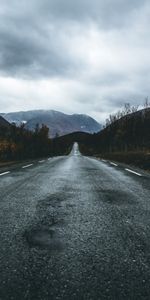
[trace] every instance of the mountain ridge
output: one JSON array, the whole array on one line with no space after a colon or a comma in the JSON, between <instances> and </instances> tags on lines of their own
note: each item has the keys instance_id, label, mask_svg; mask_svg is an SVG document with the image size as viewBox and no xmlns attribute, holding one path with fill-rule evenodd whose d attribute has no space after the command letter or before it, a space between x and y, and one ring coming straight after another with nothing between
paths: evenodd
<instances>
[{"instance_id":1,"label":"mountain ridge","mask_svg":"<svg viewBox=\"0 0 150 300\"><path fill-rule=\"evenodd\" d=\"M101 124L99 124L96 120L89 116L84 114L65 114L65 113L53 110L31 110L27 111L14 112L6 113L0 113L1 116L11 123L13 122L17 124L15 125L20 125L21 123L25 123L25 127L30 130L34 130L36 126L37 123L41 128L42 124L45 124L50 130L50 136L53 137L57 135L61 135L60 136L74 132L79 131L91 133L95 133L100 131L101 129Z\"/></svg>"}]
</instances>

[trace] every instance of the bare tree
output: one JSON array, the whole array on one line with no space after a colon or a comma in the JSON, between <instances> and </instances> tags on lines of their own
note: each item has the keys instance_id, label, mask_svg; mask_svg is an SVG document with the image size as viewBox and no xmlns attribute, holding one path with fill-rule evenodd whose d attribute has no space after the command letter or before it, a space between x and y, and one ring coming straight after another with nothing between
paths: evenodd
<instances>
[{"instance_id":1,"label":"bare tree","mask_svg":"<svg viewBox=\"0 0 150 300\"><path fill-rule=\"evenodd\" d=\"M125 103L123 108L114 114L110 114L109 116L110 117L106 119L105 127L108 127L109 126L118 120L127 115L131 113L134 113L138 111L139 105L132 105L131 107L131 104L127 102L128 103ZM150 107L150 104L148 96L147 98L146 96L144 104L144 108L146 108ZM143 110L143 114L144 116L144 112Z\"/></svg>"},{"instance_id":2,"label":"bare tree","mask_svg":"<svg viewBox=\"0 0 150 300\"><path fill-rule=\"evenodd\" d=\"M131 113L131 107L130 103L125 103L124 106L124 110L126 116L128 114Z\"/></svg>"},{"instance_id":3,"label":"bare tree","mask_svg":"<svg viewBox=\"0 0 150 300\"><path fill-rule=\"evenodd\" d=\"M134 113L138 111L139 105L133 105L131 108L131 112Z\"/></svg>"},{"instance_id":4,"label":"bare tree","mask_svg":"<svg viewBox=\"0 0 150 300\"><path fill-rule=\"evenodd\" d=\"M144 101L144 108L146 109L150 106L149 99L147 96Z\"/></svg>"}]
</instances>

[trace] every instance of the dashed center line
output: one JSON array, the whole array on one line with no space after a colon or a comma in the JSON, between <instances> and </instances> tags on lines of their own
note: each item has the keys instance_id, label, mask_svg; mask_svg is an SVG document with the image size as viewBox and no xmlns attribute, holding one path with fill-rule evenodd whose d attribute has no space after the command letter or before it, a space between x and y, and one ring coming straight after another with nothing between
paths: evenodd
<instances>
[{"instance_id":1,"label":"dashed center line","mask_svg":"<svg viewBox=\"0 0 150 300\"><path fill-rule=\"evenodd\" d=\"M111 162L109 163L114 166L119 166L115 163Z\"/></svg>"},{"instance_id":2,"label":"dashed center line","mask_svg":"<svg viewBox=\"0 0 150 300\"><path fill-rule=\"evenodd\" d=\"M10 173L10 171L5 172L1 173L0 172L0 176L6 175Z\"/></svg>"},{"instance_id":3,"label":"dashed center line","mask_svg":"<svg viewBox=\"0 0 150 300\"><path fill-rule=\"evenodd\" d=\"M101 161L106 163L107 161L103 159L101 159L103 160Z\"/></svg>"},{"instance_id":4,"label":"dashed center line","mask_svg":"<svg viewBox=\"0 0 150 300\"><path fill-rule=\"evenodd\" d=\"M41 161L38 162L41 163L45 162L45 160L41 160Z\"/></svg>"},{"instance_id":5,"label":"dashed center line","mask_svg":"<svg viewBox=\"0 0 150 300\"><path fill-rule=\"evenodd\" d=\"M141 176L143 176L141 174L134 171L130 169L126 168L125 170L136 175Z\"/></svg>"},{"instance_id":6,"label":"dashed center line","mask_svg":"<svg viewBox=\"0 0 150 300\"><path fill-rule=\"evenodd\" d=\"M33 164L30 164L26 165L22 167L23 169L33 166Z\"/></svg>"}]
</instances>

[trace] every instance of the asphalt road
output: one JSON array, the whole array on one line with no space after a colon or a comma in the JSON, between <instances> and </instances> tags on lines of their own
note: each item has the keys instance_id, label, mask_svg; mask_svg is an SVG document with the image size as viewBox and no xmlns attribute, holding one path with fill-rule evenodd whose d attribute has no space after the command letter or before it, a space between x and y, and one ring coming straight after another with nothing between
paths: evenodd
<instances>
[{"instance_id":1,"label":"asphalt road","mask_svg":"<svg viewBox=\"0 0 150 300\"><path fill-rule=\"evenodd\" d=\"M0 172L0 299L29 300L52 300L57 299L72 300L98 300L109 299L120 300L125 299L129 300L150 299L150 176L140 170L135 170L120 166L112 162L101 161L87 157L81 156L76 145L68 157L59 157L41 161L22 166L15 170Z\"/></svg>"}]
</instances>

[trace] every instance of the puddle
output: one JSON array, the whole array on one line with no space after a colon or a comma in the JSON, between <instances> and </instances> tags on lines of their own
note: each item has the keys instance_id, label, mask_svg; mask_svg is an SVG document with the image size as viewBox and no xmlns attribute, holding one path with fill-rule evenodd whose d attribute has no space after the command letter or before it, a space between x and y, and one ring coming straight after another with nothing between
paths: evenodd
<instances>
[{"instance_id":1,"label":"puddle","mask_svg":"<svg viewBox=\"0 0 150 300\"><path fill-rule=\"evenodd\" d=\"M64 199L61 195L61 198L59 195L59 197L56 195L51 195L45 199L39 201L37 205L37 208L53 207L61 207L62 205L62 201L63 203Z\"/></svg>"},{"instance_id":2,"label":"puddle","mask_svg":"<svg viewBox=\"0 0 150 300\"><path fill-rule=\"evenodd\" d=\"M131 195L124 193L126 192L121 192L117 190L99 190L99 191L101 195L101 196L100 200L109 204L116 205L131 205L135 204L135 200Z\"/></svg>"},{"instance_id":3,"label":"puddle","mask_svg":"<svg viewBox=\"0 0 150 300\"><path fill-rule=\"evenodd\" d=\"M62 244L58 237L57 236L56 232L52 229L50 230L42 228L38 229L35 229L28 231L25 232L24 236L30 248L34 248L47 249L51 251L59 251L63 249Z\"/></svg>"}]
</instances>

